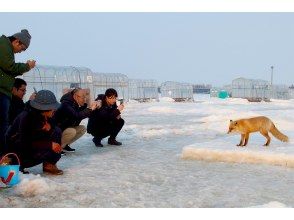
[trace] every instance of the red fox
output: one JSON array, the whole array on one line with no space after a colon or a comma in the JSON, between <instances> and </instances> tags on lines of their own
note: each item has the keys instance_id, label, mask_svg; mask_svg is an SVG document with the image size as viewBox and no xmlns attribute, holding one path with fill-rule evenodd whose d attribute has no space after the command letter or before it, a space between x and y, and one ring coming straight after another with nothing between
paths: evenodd
<instances>
[{"instance_id":1,"label":"red fox","mask_svg":"<svg viewBox=\"0 0 294 220\"><path fill-rule=\"evenodd\" d=\"M248 142L250 133L259 131L265 138L266 136L267 142L262 146L269 146L271 139L268 133L269 132L271 132L273 136L283 142L288 142L289 140L287 136L283 134L276 128L274 124L269 118L262 116L258 117L252 117L254 118L235 120L237 121L230 120L229 131L228 129L228 134L231 132L236 132L241 134L241 138L240 143L236 146L246 146Z\"/></svg>"}]
</instances>

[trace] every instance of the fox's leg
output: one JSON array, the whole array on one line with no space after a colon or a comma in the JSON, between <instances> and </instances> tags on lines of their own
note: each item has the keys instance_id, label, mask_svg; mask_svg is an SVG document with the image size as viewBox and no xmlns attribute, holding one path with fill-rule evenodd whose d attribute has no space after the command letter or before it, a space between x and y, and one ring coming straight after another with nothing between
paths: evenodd
<instances>
[{"instance_id":1,"label":"fox's leg","mask_svg":"<svg viewBox=\"0 0 294 220\"><path fill-rule=\"evenodd\" d=\"M271 141L271 140L270 136L269 136L267 131L260 131L261 134L265 137L266 137L267 141L263 146L269 146L269 145Z\"/></svg>"},{"instance_id":2,"label":"fox's leg","mask_svg":"<svg viewBox=\"0 0 294 220\"><path fill-rule=\"evenodd\" d=\"M244 142L243 146L246 146L248 142L249 138L249 133L248 133L246 134L245 135L245 144Z\"/></svg>"},{"instance_id":3,"label":"fox's leg","mask_svg":"<svg viewBox=\"0 0 294 220\"><path fill-rule=\"evenodd\" d=\"M241 138L240 143L236 146L242 146L243 144L245 135L243 134L241 134Z\"/></svg>"}]
</instances>

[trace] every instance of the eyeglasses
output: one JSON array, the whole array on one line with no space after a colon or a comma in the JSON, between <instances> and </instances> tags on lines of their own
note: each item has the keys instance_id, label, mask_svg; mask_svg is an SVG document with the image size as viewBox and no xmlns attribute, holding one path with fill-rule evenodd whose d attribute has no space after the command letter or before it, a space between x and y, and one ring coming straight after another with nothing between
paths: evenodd
<instances>
[{"instance_id":1,"label":"eyeglasses","mask_svg":"<svg viewBox=\"0 0 294 220\"><path fill-rule=\"evenodd\" d=\"M25 93L27 90L25 89L17 89Z\"/></svg>"},{"instance_id":2,"label":"eyeglasses","mask_svg":"<svg viewBox=\"0 0 294 220\"><path fill-rule=\"evenodd\" d=\"M86 96L81 96L76 94L76 96L82 99L86 99Z\"/></svg>"}]
</instances>

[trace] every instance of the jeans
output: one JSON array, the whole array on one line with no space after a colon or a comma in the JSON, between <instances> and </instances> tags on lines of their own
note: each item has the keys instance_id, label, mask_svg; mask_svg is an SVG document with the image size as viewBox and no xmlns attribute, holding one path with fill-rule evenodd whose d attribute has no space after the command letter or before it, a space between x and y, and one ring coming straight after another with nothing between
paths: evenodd
<instances>
[{"instance_id":1,"label":"jeans","mask_svg":"<svg viewBox=\"0 0 294 220\"><path fill-rule=\"evenodd\" d=\"M11 101L10 97L7 96L1 93L0 94L0 155L4 152L6 147L5 144L5 135L7 128L8 130L9 122L9 110Z\"/></svg>"}]
</instances>

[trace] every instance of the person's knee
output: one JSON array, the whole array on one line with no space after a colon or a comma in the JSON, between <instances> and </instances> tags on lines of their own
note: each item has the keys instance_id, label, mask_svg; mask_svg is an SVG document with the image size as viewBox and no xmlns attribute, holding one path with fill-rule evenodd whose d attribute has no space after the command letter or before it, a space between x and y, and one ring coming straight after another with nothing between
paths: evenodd
<instances>
[{"instance_id":1,"label":"person's knee","mask_svg":"<svg viewBox=\"0 0 294 220\"><path fill-rule=\"evenodd\" d=\"M76 129L72 128L69 128L65 129L62 133L62 138L66 137L71 138L75 137L77 133Z\"/></svg>"},{"instance_id":2,"label":"person's knee","mask_svg":"<svg viewBox=\"0 0 294 220\"><path fill-rule=\"evenodd\" d=\"M77 133L76 129L72 128L68 128L64 130L62 134L61 142L62 146L63 147L68 144L72 142L72 140L76 137Z\"/></svg>"},{"instance_id":3,"label":"person's knee","mask_svg":"<svg viewBox=\"0 0 294 220\"><path fill-rule=\"evenodd\" d=\"M87 132L87 128L83 125L79 125L78 128L78 133L82 134L83 135Z\"/></svg>"}]
</instances>

